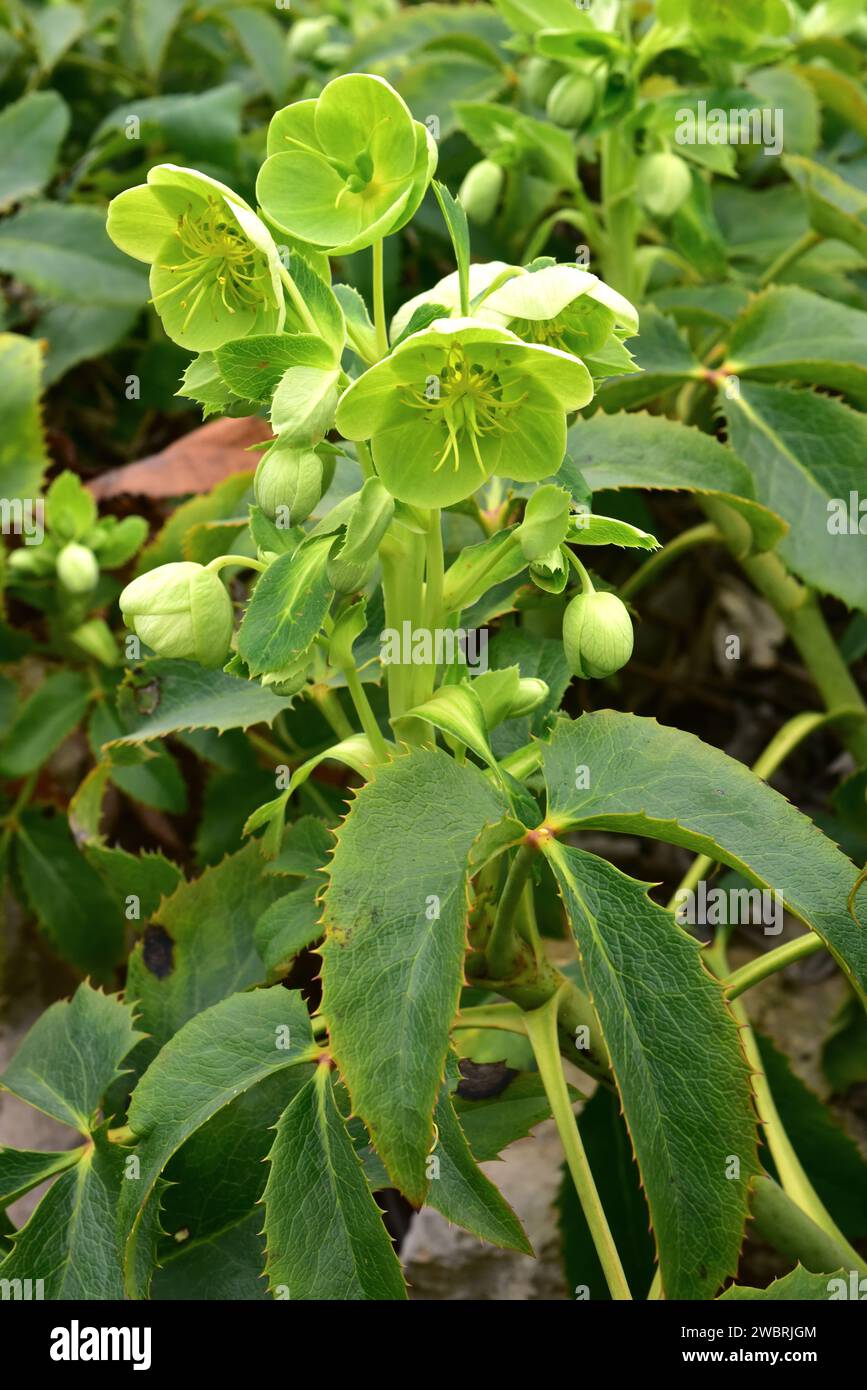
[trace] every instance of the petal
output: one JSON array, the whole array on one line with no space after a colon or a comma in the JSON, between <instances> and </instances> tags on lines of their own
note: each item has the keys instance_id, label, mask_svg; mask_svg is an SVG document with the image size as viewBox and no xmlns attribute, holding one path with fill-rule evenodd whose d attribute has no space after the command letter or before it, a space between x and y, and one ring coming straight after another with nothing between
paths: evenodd
<instances>
[{"instance_id":1,"label":"petal","mask_svg":"<svg viewBox=\"0 0 867 1390\"><path fill-rule=\"evenodd\" d=\"M148 183L159 193L169 190L190 194L199 199L206 201L215 194L225 198L245 209L252 211L244 199L228 186L196 170L168 163L152 167L148 174Z\"/></svg>"},{"instance_id":2,"label":"petal","mask_svg":"<svg viewBox=\"0 0 867 1390\"><path fill-rule=\"evenodd\" d=\"M390 335L393 342L403 332L417 308L427 303L438 304L447 309L459 309L460 303L459 273L455 271L442 279L431 289L413 297L398 309L391 322ZM486 263L473 263L469 269L469 295L471 300L490 284L501 273L509 268L506 262L494 261ZM484 319L489 305L485 301L476 316L480 320ZM489 322L495 322L505 327L506 321L500 315L491 315Z\"/></svg>"},{"instance_id":3,"label":"petal","mask_svg":"<svg viewBox=\"0 0 867 1390\"><path fill-rule=\"evenodd\" d=\"M637 334L639 330L639 318L638 311L625 297L602 281L598 281L588 292L591 297L597 300L614 313L616 322L623 328L628 329L628 337Z\"/></svg>"},{"instance_id":4,"label":"petal","mask_svg":"<svg viewBox=\"0 0 867 1390\"><path fill-rule=\"evenodd\" d=\"M593 383L588 369L580 359L550 346L523 344L522 371L540 384L555 398L561 411L567 413L583 408L593 398Z\"/></svg>"},{"instance_id":5,"label":"petal","mask_svg":"<svg viewBox=\"0 0 867 1390\"><path fill-rule=\"evenodd\" d=\"M363 151L373 159L376 180L386 180L411 174L416 163L417 145L414 120L407 105L394 89L382 78L366 74L351 73L334 79L325 86L316 103L315 131L322 148L330 155L352 165Z\"/></svg>"},{"instance_id":6,"label":"petal","mask_svg":"<svg viewBox=\"0 0 867 1390\"><path fill-rule=\"evenodd\" d=\"M342 395L337 407L336 418L337 428L345 438L355 440L366 439L397 423L403 412L399 396L399 388L403 383L395 369L393 358L387 358L366 371L352 383Z\"/></svg>"},{"instance_id":7,"label":"petal","mask_svg":"<svg viewBox=\"0 0 867 1390\"><path fill-rule=\"evenodd\" d=\"M457 470L451 455L438 467L448 436L441 417L437 415L429 419L421 412L411 411L412 418L374 437L372 447L374 460L381 480L390 493L400 501L422 507L441 507L450 505L472 495L497 468L502 442L500 436L482 437L479 441L479 451L485 466L483 471L468 444L462 440Z\"/></svg>"},{"instance_id":8,"label":"petal","mask_svg":"<svg viewBox=\"0 0 867 1390\"><path fill-rule=\"evenodd\" d=\"M509 427L503 434L501 454L496 470L497 474L520 482L538 481L556 474L562 464L566 449L566 416L553 398L537 387L530 394L530 398L510 414Z\"/></svg>"},{"instance_id":9,"label":"petal","mask_svg":"<svg viewBox=\"0 0 867 1390\"><path fill-rule=\"evenodd\" d=\"M304 149L314 152L321 152L321 147L315 132L315 112L317 103L315 98L294 103L278 111L273 117L269 126L267 140L267 156L289 152L294 149Z\"/></svg>"},{"instance_id":10,"label":"petal","mask_svg":"<svg viewBox=\"0 0 867 1390\"><path fill-rule=\"evenodd\" d=\"M514 276L496 290L484 301L487 307L511 318L544 320L556 318L568 304L580 296L591 291L598 283L598 277L576 267L564 265L552 265L535 272Z\"/></svg>"},{"instance_id":11,"label":"petal","mask_svg":"<svg viewBox=\"0 0 867 1390\"><path fill-rule=\"evenodd\" d=\"M113 242L128 255L147 263L153 262L163 245L177 231L177 218L165 208L151 188L146 185L140 185L118 194L108 206L107 231Z\"/></svg>"}]
</instances>

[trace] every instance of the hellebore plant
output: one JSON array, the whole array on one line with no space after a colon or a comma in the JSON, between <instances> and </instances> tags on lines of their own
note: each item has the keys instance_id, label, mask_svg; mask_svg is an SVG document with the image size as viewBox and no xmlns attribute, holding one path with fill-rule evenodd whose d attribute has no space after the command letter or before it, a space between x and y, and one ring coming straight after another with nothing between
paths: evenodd
<instances>
[{"instance_id":1,"label":"hellebore plant","mask_svg":"<svg viewBox=\"0 0 867 1390\"><path fill-rule=\"evenodd\" d=\"M121 753L170 729L274 726L305 702L328 736L312 751L251 735L274 767L274 792L247 819L247 846L201 879L154 895L151 925L133 955L125 1002L82 985L72 1002L47 1013L3 1078L9 1090L88 1135L88 1191L120 1194L98 1297L173 1297L190 1240L239 1298L403 1299L406 1287L374 1193L390 1187L499 1247L530 1253L520 1222L479 1164L550 1115L558 1128L589 1254L578 1297L711 1299L735 1272L748 1216L778 1249L820 1275L865 1267L816 1193L787 1137L737 996L790 961L827 947L860 1001L867 987L866 935L850 910L859 876L846 856L764 780L806 730L786 732L757 774L688 733L600 706L632 653L634 612L626 601L677 552L651 554L623 596L591 570L599 546L656 552L655 537L625 520L592 512L580 462L609 417L591 412L597 388L634 382L639 315L624 294L576 263L472 264L465 209L434 177L436 144L384 79L351 73L274 115L256 191L262 214L206 176L166 164L112 203L107 227L117 246L151 264L153 302L172 341L198 352L182 391L211 409L267 416L275 438L259 461L249 519L228 553L144 570L119 598L126 623L146 649L126 693L140 699L141 725L114 741ZM732 973L723 928L708 952L634 879L579 843L585 829L662 839L699 855L687 887L718 863L779 895L805 932ZM448 227L457 269L385 321L382 241L409 223L430 188ZM720 492L719 524L737 530L742 554L762 560L786 529L766 507ZM634 1199L632 1225L606 1207L607 1166L590 1161L587 1113L616 1135ZM49 1095L27 1058L47 1046L69 1056L86 1036L99 1036L86 1076ZM507 626L492 640L487 669L471 668L458 638L535 604L549 627ZM581 72L549 90L556 120L582 120L602 89ZM331 280L327 258L370 249L373 303ZM348 770L357 790L340 824L310 775L326 761ZM224 1153L232 1216L198 1201L204 1155ZM300 956L314 948L322 958L320 1005L282 984ZM36 1237L23 1230L0 1270L8 1278L40 1275ZM105 855L93 809L99 781L76 801L77 825ZM598 1087L578 1126L567 1063ZM593 711L574 719L558 711L572 676ZM576 950L556 965L545 945L567 922ZM227 894L234 912L225 938L210 917ZM78 1150L51 1192L68 1204ZM325 815L296 817L296 799L306 791ZM636 464L613 445L603 459L613 472ZM284 266L268 226L291 238ZM74 551L58 572L84 569ZM570 63L571 32L556 39ZM769 1159L759 1162L759 1117ZM636 1253L635 1229L654 1236Z\"/></svg>"}]
</instances>

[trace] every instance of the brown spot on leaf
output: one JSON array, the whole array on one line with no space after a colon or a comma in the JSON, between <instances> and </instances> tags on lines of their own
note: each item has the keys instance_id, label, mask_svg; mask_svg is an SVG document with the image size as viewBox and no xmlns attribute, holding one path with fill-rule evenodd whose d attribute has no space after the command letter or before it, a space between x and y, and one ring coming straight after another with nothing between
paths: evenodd
<instances>
[{"instance_id":1,"label":"brown spot on leaf","mask_svg":"<svg viewBox=\"0 0 867 1390\"><path fill-rule=\"evenodd\" d=\"M477 1101L491 1098L500 1094L519 1073L508 1066L504 1061L489 1063L476 1063L467 1058L461 1058L458 1063L462 1078L457 1087L457 1094L464 1098Z\"/></svg>"},{"instance_id":2,"label":"brown spot on leaf","mask_svg":"<svg viewBox=\"0 0 867 1390\"><path fill-rule=\"evenodd\" d=\"M170 935L160 925L147 925L143 935L143 961L147 969L159 979L164 979L170 974L174 966L174 943Z\"/></svg>"}]
</instances>

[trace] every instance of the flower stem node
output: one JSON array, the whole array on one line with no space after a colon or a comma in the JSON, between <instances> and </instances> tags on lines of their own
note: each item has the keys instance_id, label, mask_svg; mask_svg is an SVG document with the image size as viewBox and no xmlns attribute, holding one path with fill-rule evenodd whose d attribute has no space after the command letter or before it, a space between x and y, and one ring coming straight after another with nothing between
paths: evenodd
<instances>
[{"instance_id":1,"label":"flower stem node","mask_svg":"<svg viewBox=\"0 0 867 1390\"><path fill-rule=\"evenodd\" d=\"M217 574L194 562L178 562L161 566L136 578L121 593L119 602L127 626L161 657L192 659L209 668L222 667L229 652L233 629L233 611L229 595Z\"/></svg>"},{"instance_id":2,"label":"flower stem node","mask_svg":"<svg viewBox=\"0 0 867 1390\"><path fill-rule=\"evenodd\" d=\"M563 639L565 652L570 669L577 676L584 679L600 679L612 675L627 663L633 651L633 628L629 613L623 601L613 593L590 591L579 594L567 607L563 622Z\"/></svg>"}]
</instances>

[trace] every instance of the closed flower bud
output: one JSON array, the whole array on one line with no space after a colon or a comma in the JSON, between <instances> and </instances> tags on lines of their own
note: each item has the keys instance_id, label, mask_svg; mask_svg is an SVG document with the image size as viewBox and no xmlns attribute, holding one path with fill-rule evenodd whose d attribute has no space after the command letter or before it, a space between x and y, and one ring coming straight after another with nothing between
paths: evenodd
<instances>
[{"instance_id":1,"label":"closed flower bud","mask_svg":"<svg viewBox=\"0 0 867 1390\"><path fill-rule=\"evenodd\" d=\"M560 126L576 129L581 128L589 119L593 112L596 102L596 87L592 78L587 74L571 72L562 77L553 85L546 102L546 112L550 120Z\"/></svg>"},{"instance_id":2,"label":"closed flower bud","mask_svg":"<svg viewBox=\"0 0 867 1390\"><path fill-rule=\"evenodd\" d=\"M672 216L688 198L692 188L692 183L689 168L685 161L677 155L665 151L643 157L640 163L637 180L637 191L640 202L654 216L666 218Z\"/></svg>"},{"instance_id":3,"label":"closed flower bud","mask_svg":"<svg viewBox=\"0 0 867 1390\"><path fill-rule=\"evenodd\" d=\"M510 708L509 713L510 718L528 715L540 705L548 696L550 692L548 684L539 678L528 677L519 679L518 688L518 696Z\"/></svg>"},{"instance_id":4,"label":"closed flower bud","mask_svg":"<svg viewBox=\"0 0 867 1390\"><path fill-rule=\"evenodd\" d=\"M301 59L312 58L325 40L332 22L328 15L314 18L301 18L294 23L289 34L288 45L289 52L295 57Z\"/></svg>"},{"instance_id":5,"label":"closed flower bud","mask_svg":"<svg viewBox=\"0 0 867 1390\"><path fill-rule=\"evenodd\" d=\"M233 613L230 598L218 575L193 562L179 562L165 565L141 575L125 588L119 600L125 623L160 656L192 659L207 667L220 667L229 653L233 627Z\"/></svg>"},{"instance_id":6,"label":"closed flower bud","mask_svg":"<svg viewBox=\"0 0 867 1390\"><path fill-rule=\"evenodd\" d=\"M94 588L98 580L99 570L97 561L92 551L85 546L74 542L66 545L59 553L56 563L56 569L59 580L65 589L72 594L86 594Z\"/></svg>"},{"instance_id":7,"label":"closed flower bud","mask_svg":"<svg viewBox=\"0 0 867 1390\"><path fill-rule=\"evenodd\" d=\"M258 506L272 520L286 521L291 527L307 519L320 499L323 485L323 462L313 450L282 444L278 442L259 462L254 481L254 492Z\"/></svg>"},{"instance_id":8,"label":"closed flower bud","mask_svg":"<svg viewBox=\"0 0 867 1390\"><path fill-rule=\"evenodd\" d=\"M633 631L631 619L624 603L614 593L593 591L579 594L566 608L563 623L563 642L568 665L574 674L585 679L600 679L611 675L626 664L633 651Z\"/></svg>"},{"instance_id":9,"label":"closed flower bud","mask_svg":"<svg viewBox=\"0 0 867 1390\"><path fill-rule=\"evenodd\" d=\"M557 64L539 56L532 56L528 61L525 71L525 80L527 93L530 98L537 106L544 107L550 92L558 78L558 74L561 70Z\"/></svg>"},{"instance_id":10,"label":"closed flower bud","mask_svg":"<svg viewBox=\"0 0 867 1390\"><path fill-rule=\"evenodd\" d=\"M469 170L460 187L459 196L469 219L480 225L484 225L490 221L496 210L500 197L504 180L504 171L498 164L486 159L477 163Z\"/></svg>"}]
</instances>

